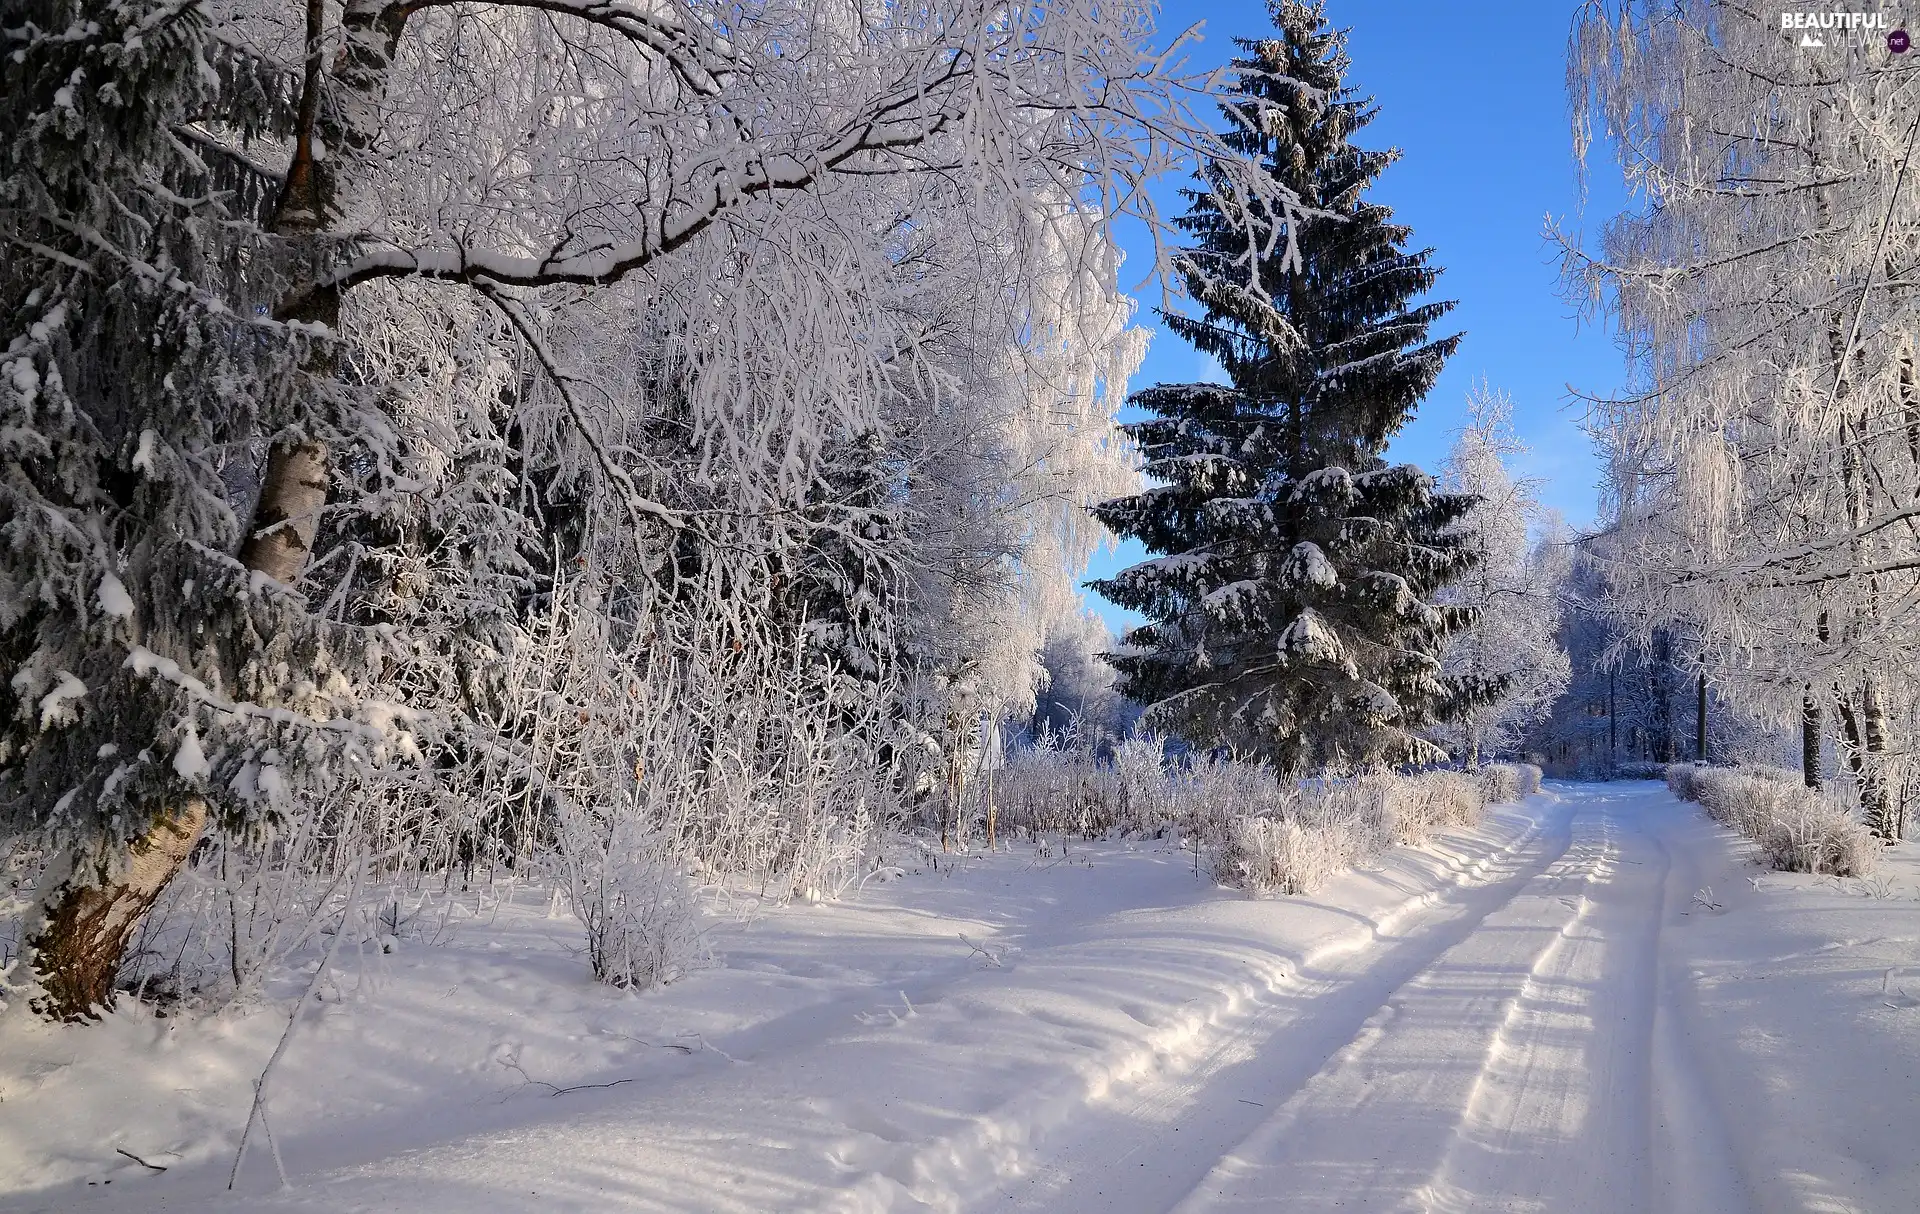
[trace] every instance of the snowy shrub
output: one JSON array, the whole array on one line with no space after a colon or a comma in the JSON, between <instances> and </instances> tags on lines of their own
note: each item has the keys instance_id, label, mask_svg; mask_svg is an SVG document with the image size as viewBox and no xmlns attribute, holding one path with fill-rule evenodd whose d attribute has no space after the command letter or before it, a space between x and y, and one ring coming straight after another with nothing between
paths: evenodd
<instances>
[{"instance_id":1,"label":"snowy shrub","mask_svg":"<svg viewBox=\"0 0 1920 1214\"><path fill-rule=\"evenodd\" d=\"M1661 773L1670 791L1679 799L1690 801L1698 799L1695 787L1695 774L1698 769L1695 764L1688 762L1667 765Z\"/></svg>"},{"instance_id":2,"label":"snowy shrub","mask_svg":"<svg viewBox=\"0 0 1920 1214\"><path fill-rule=\"evenodd\" d=\"M435 927L463 897L472 906L532 886L563 897L579 918L595 975L633 989L669 980L700 961L701 892L769 900L834 898L866 872L871 839L893 810L885 766L876 756L871 710L831 673L764 650L713 643L700 619L651 620L652 637L679 628L692 657L657 661L642 645L648 629L615 630L603 611L585 609L593 587L564 581L545 612L506 638L482 688L496 732L465 736L442 767L375 772L355 784L352 797L301 797L283 828L250 839L210 833L149 915L121 973L121 986L144 996L211 1007L258 992L264 980L340 922L342 891L364 862L366 907L350 930L361 944L395 933L403 920ZM388 929L372 922L379 907L391 908Z\"/></svg>"},{"instance_id":3,"label":"snowy shrub","mask_svg":"<svg viewBox=\"0 0 1920 1214\"><path fill-rule=\"evenodd\" d=\"M1539 791L1542 773L1540 767L1523 763L1490 763L1482 766L1477 773L1486 802L1492 804L1513 802Z\"/></svg>"},{"instance_id":4,"label":"snowy shrub","mask_svg":"<svg viewBox=\"0 0 1920 1214\"><path fill-rule=\"evenodd\" d=\"M1626 780L1660 780L1666 777L1668 766L1656 762L1635 760L1621 763L1614 769L1613 774L1615 778Z\"/></svg>"},{"instance_id":5,"label":"snowy shrub","mask_svg":"<svg viewBox=\"0 0 1920 1214\"><path fill-rule=\"evenodd\" d=\"M1052 736L1008 757L995 797L1002 829L1035 837L1051 835L1154 837L1174 836L1195 849L1216 880L1257 894L1309 892L1333 874L1362 862L1397 844L1423 844L1438 831L1477 823L1489 802L1488 779L1510 799L1538 790L1539 768L1504 763L1483 769L1494 776L1435 770L1408 775L1379 771L1348 777L1282 782L1268 766L1209 754L1170 764L1159 739L1141 735L1120 744L1109 762L1072 737Z\"/></svg>"},{"instance_id":6,"label":"snowy shrub","mask_svg":"<svg viewBox=\"0 0 1920 1214\"><path fill-rule=\"evenodd\" d=\"M1864 876L1876 866L1881 846L1867 827L1858 821L1849 807L1833 799L1809 795L1795 798L1781 814L1767 822L1757 841L1762 857L1774 869L1848 876Z\"/></svg>"},{"instance_id":7,"label":"snowy shrub","mask_svg":"<svg viewBox=\"0 0 1920 1214\"><path fill-rule=\"evenodd\" d=\"M1167 797L1168 773L1163 739L1149 732L1141 732L1124 739L1114 749L1113 770L1120 798L1117 816L1119 828L1124 832L1155 833L1163 823Z\"/></svg>"},{"instance_id":8,"label":"snowy shrub","mask_svg":"<svg viewBox=\"0 0 1920 1214\"><path fill-rule=\"evenodd\" d=\"M1163 742L1151 733L1133 736L1116 745L1111 760L1103 760L1089 741L1070 731L1042 733L1034 745L1011 754L997 777L993 794L1001 829L1029 835L1069 834L1092 839L1115 835L1159 836L1183 820L1180 774L1168 771Z\"/></svg>"},{"instance_id":9,"label":"snowy shrub","mask_svg":"<svg viewBox=\"0 0 1920 1214\"><path fill-rule=\"evenodd\" d=\"M1877 861L1879 845L1844 800L1805 787L1797 773L1757 766L1732 769L1676 764L1669 768L1669 783L1683 799L1696 800L1710 817L1755 842L1762 860L1776 870L1860 877L1871 870Z\"/></svg>"},{"instance_id":10,"label":"snowy shrub","mask_svg":"<svg viewBox=\"0 0 1920 1214\"><path fill-rule=\"evenodd\" d=\"M1480 782L1459 772L1437 771L1406 775L1384 772L1284 786L1260 769L1268 777L1270 793L1263 801L1240 801L1254 810L1208 820L1212 830L1203 836L1215 880L1259 894L1310 892L1336 873L1363 863L1395 844L1419 845L1443 828L1471 825L1478 821L1487 803Z\"/></svg>"},{"instance_id":11,"label":"snowy shrub","mask_svg":"<svg viewBox=\"0 0 1920 1214\"><path fill-rule=\"evenodd\" d=\"M1354 857L1337 831L1318 828L1293 818L1256 818L1237 819L1211 861L1215 879L1257 894L1304 894L1317 888L1328 878L1352 864Z\"/></svg>"},{"instance_id":12,"label":"snowy shrub","mask_svg":"<svg viewBox=\"0 0 1920 1214\"><path fill-rule=\"evenodd\" d=\"M1440 829L1472 825L1478 821L1490 799L1486 792L1484 782L1462 772L1430 771L1407 776L1386 774L1363 778L1360 783L1377 788L1378 818L1394 843L1421 845Z\"/></svg>"},{"instance_id":13,"label":"snowy shrub","mask_svg":"<svg viewBox=\"0 0 1920 1214\"><path fill-rule=\"evenodd\" d=\"M625 815L607 817L578 809L563 811L560 838L569 904L586 930L588 956L595 978L619 988L639 990L670 982L704 962L706 955L699 926L700 908L682 865L669 840Z\"/></svg>"},{"instance_id":14,"label":"snowy shrub","mask_svg":"<svg viewBox=\"0 0 1920 1214\"><path fill-rule=\"evenodd\" d=\"M268 980L328 936L344 931L352 947L378 947L382 936L397 935L428 918L426 901L446 902L448 842L418 813L423 804L409 785L378 777L355 783L339 797L306 800L280 829L242 837L218 831L205 836L139 927L118 976L118 988L139 998L206 1010L259 997ZM442 869L439 881L422 867L426 862Z\"/></svg>"},{"instance_id":15,"label":"snowy shrub","mask_svg":"<svg viewBox=\"0 0 1920 1214\"><path fill-rule=\"evenodd\" d=\"M1518 773L1504 764L1486 764L1473 773L1488 803L1512 802L1520 796Z\"/></svg>"},{"instance_id":16,"label":"snowy shrub","mask_svg":"<svg viewBox=\"0 0 1920 1214\"><path fill-rule=\"evenodd\" d=\"M1246 817L1279 815L1297 794L1297 790L1281 783L1267 766L1212 756L1190 763L1185 770L1174 774L1169 787L1170 816L1185 836L1208 848L1224 837L1235 823Z\"/></svg>"}]
</instances>

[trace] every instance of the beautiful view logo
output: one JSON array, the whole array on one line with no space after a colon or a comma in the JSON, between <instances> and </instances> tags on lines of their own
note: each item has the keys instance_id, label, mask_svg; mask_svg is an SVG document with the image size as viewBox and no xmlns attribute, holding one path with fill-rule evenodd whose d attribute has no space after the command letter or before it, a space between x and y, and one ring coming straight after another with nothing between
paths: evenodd
<instances>
[{"instance_id":1,"label":"beautiful view logo","mask_svg":"<svg viewBox=\"0 0 1920 1214\"><path fill-rule=\"evenodd\" d=\"M1892 26L1885 12L1828 11L1824 12L1783 12L1781 16L1781 30L1786 33L1801 32L1800 45L1804 47L1825 47L1827 34L1845 34L1850 41L1863 42L1874 33L1885 34Z\"/></svg>"}]
</instances>

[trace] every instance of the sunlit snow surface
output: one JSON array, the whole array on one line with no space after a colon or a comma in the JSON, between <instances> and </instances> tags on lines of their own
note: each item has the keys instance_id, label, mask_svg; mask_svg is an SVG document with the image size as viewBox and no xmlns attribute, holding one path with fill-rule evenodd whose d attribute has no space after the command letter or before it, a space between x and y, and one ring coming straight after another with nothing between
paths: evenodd
<instances>
[{"instance_id":1,"label":"sunlit snow surface","mask_svg":"<svg viewBox=\"0 0 1920 1214\"><path fill-rule=\"evenodd\" d=\"M293 1187L280 1190L269 1152L253 1150L236 1194L223 1189L254 1076L282 1030L288 1001L191 1022L130 1008L83 1030L0 1025L0 1208L28 1210L626 1211L975 1210L1897 1211L1920 1208L1920 1169L1909 1146L1920 1095L1920 849L1903 844L1871 883L1762 873L1739 843L1652 784L1561 786L1422 851L1402 849L1306 898L1254 901L1195 880L1190 856L1151 841L1038 852L1031 843L869 888L844 902L714 921L721 966L637 999L592 984L574 924L535 890L441 930L428 923L390 954L343 951L338 980L297 1036L276 1080L271 1120Z\"/></svg>"}]
</instances>

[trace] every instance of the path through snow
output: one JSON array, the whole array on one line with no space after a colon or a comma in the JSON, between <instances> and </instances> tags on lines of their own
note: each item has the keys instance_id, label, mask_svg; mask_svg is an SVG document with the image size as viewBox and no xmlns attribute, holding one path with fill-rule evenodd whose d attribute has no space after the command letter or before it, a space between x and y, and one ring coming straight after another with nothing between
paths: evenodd
<instances>
[{"instance_id":1,"label":"path through snow","mask_svg":"<svg viewBox=\"0 0 1920 1214\"><path fill-rule=\"evenodd\" d=\"M264 1162L238 1195L217 1194L227 1139L180 1118L166 1143L139 1143L140 1116L99 1127L99 1147L163 1145L187 1162L159 1176L126 1165L87 1184L22 1148L41 1171L0 1204L32 1210L595 1211L1321 1211L1887 1211L1920 1209L1920 1174L1908 1141L1919 1117L1920 860L1903 844L1882 882L1850 884L1758 872L1741 845L1653 784L1560 786L1424 849L1396 849L1373 871L1346 875L1312 898L1252 901L1199 884L1179 852L1114 845L1050 867L1026 852L892 885L846 904L774 915L734 938L728 968L643 999L607 1002L569 977L445 1022L444 1037L382 1028L477 963L455 949L417 949L371 1004L335 1009L284 1086L311 1096L274 1114L294 1188L273 1192ZM74 1099L95 1059L54 1057L70 1036L48 1037L29 1094L13 1079L0 1106L0 1141L25 1101ZM553 1096L514 1088L484 1062L500 1037L547 1040L547 1079L620 1085ZM353 1068L374 1069L375 1049L472 1063L361 1108ZM704 1051L563 1049L567 1040L648 1037L699 1030ZM204 1067L198 1039L178 1045L180 1074Z\"/></svg>"},{"instance_id":2,"label":"path through snow","mask_svg":"<svg viewBox=\"0 0 1920 1214\"><path fill-rule=\"evenodd\" d=\"M1562 1212L1673 1209L1707 1214L1753 1208L1687 1043L1693 1032L1663 976L1662 932L1672 906L1688 907L1692 888L1676 876L1663 835L1687 822L1663 791L1590 788L1536 804L1535 822L1480 880L1461 886L1365 946L1309 960L1298 988L1249 1017L1230 1060L1112 1103L1053 1151L1013 1208L1086 1211L1117 1208L1097 1176L1123 1176L1128 1201L1140 1210L1533 1210ZM1164 1143L1169 1124L1179 1125L1178 1147Z\"/></svg>"}]
</instances>

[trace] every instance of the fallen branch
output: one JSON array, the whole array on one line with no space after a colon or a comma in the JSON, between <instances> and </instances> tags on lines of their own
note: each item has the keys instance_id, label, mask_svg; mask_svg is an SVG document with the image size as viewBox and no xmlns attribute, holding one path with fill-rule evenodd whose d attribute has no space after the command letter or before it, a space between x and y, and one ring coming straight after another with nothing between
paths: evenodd
<instances>
[{"instance_id":1,"label":"fallen branch","mask_svg":"<svg viewBox=\"0 0 1920 1214\"><path fill-rule=\"evenodd\" d=\"M958 938L971 949L972 953L978 955L984 959L987 964L994 968L1004 968L1004 950L996 952L983 944L974 942L965 933L958 933Z\"/></svg>"}]
</instances>

